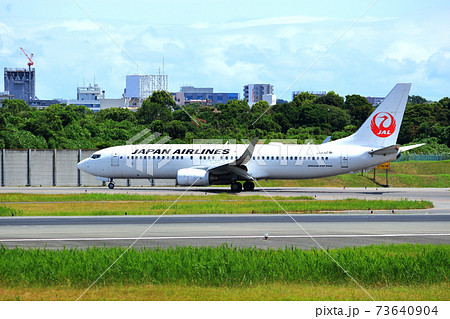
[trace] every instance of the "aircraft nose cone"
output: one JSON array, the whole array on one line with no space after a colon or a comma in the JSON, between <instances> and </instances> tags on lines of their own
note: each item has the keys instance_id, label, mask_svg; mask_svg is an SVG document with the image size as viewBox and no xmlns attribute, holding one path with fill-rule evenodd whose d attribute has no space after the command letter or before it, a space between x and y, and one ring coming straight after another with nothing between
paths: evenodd
<instances>
[{"instance_id":1,"label":"aircraft nose cone","mask_svg":"<svg viewBox=\"0 0 450 319\"><path fill-rule=\"evenodd\" d=\"M87 164L86 160L84 160L82 161L77 164L77 168L84 171L86 168Z\"/></svg>"}]
</instances>

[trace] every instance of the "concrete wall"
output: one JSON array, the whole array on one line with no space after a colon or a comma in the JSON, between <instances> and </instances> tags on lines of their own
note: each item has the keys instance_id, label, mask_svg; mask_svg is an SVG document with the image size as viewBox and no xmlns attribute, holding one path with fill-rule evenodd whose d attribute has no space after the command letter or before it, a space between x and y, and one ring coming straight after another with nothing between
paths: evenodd
<instances>
[{"instance_id":1,"label":"concrete wall","mask_svg":"<svg viewBox=\"0 0 450 319\"><path fill-rule=\"evenodd\" d=\"M27 150L30 154L30 186L50 185L50 186L54 185L54 176L53 172L54 168L54 151L38 150Z\"/></svg>"},{"instance_id":2,"label":"concrete wall","mask_svg":"<svg viewBox=\"0 0 450 319\"><path fill-rule=\"evenodd\" d=\"M97 180L95 176L82 172L77 169L76 164L80 161L91 156L97 150L22 150L0 149L0 186L101 186L105 184L101 181ZM118 179L114 181L117 186L146 187L150 187L151 183L147 180L134 180ZM154 186L171 186L175 185L175 180L154 180Z\"/></svg>"}]
</instances>

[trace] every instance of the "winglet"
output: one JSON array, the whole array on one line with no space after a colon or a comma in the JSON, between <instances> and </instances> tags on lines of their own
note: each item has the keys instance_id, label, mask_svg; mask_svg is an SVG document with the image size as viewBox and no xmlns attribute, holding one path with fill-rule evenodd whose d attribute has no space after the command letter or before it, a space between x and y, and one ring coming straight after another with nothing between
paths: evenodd
<instances>
[{"instance_id":1,"label":"winglet","mask_svg":"<svg viewBox=\"0 0 450 319\"><path fill-rule=\"evenodd\" d=\"M244 152L241 157L240 157L235 161L234 165L239 166L247 163L251 158L254 151L255 145L256 145L258 141L258 137L255 137Z\"/></svg>"}]
</instances>

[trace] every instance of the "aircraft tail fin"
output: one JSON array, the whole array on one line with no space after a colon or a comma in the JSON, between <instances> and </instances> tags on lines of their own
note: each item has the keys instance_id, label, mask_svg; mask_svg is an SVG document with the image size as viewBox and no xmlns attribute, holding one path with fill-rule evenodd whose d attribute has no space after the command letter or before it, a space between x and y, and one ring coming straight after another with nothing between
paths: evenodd
<instances>
[{"instance_id":1,"label":"aircraft tail fin","mask_svg":"<svg viewBox=\"0 0 450 319\"><path fill-rule=\"evenodd\" d=\"M332 142L332 143L340 145L354 144L375 147L386 147L397 144L396 143L399 132L411 86L411 83L398 83L357 131L352 135L342 139Z\"/></svg>"}]
</instances>

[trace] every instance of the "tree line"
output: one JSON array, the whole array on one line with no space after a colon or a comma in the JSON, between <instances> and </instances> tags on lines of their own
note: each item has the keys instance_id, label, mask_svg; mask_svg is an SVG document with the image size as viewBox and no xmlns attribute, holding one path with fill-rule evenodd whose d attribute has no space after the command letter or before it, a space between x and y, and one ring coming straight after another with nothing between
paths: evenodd
<instances>
[{"instance_id":1,"label":"tree line","mask_svg":"<svg viewBox=\"0 0 450 319\"><path fill-rule=\"evenodd\" d=\"M145 129L172 137L168 143L191 143L196 139L242 140L257 137L268 140L281 139L293 139L298 143L311 142L320 143L329 135L334 140L350 135L362 124L375 108L361 95L348 95L344 98L332 91L321 97L305 92L296 96L292 102L280 103L270 107L267 102L257 102L250 108L245 100L233 100L212 106L203 106L199 104L191 104L182 108L176 105L170 95L162 91L156 91L144 101L136 112L121 108L104 109L96 113L84 106L59 104L52 105L42 110L30 107L22 100L4 100L0 113L0 148L65 149L96 149L125 144L134 136ZM424 142L428 145L418 150L427 153L450 153L450 99L446 97L436 102L430 102L419 96L410 96L406 109L398 140L398 144L406 144Z\"/></svg>"}]
</instances>

